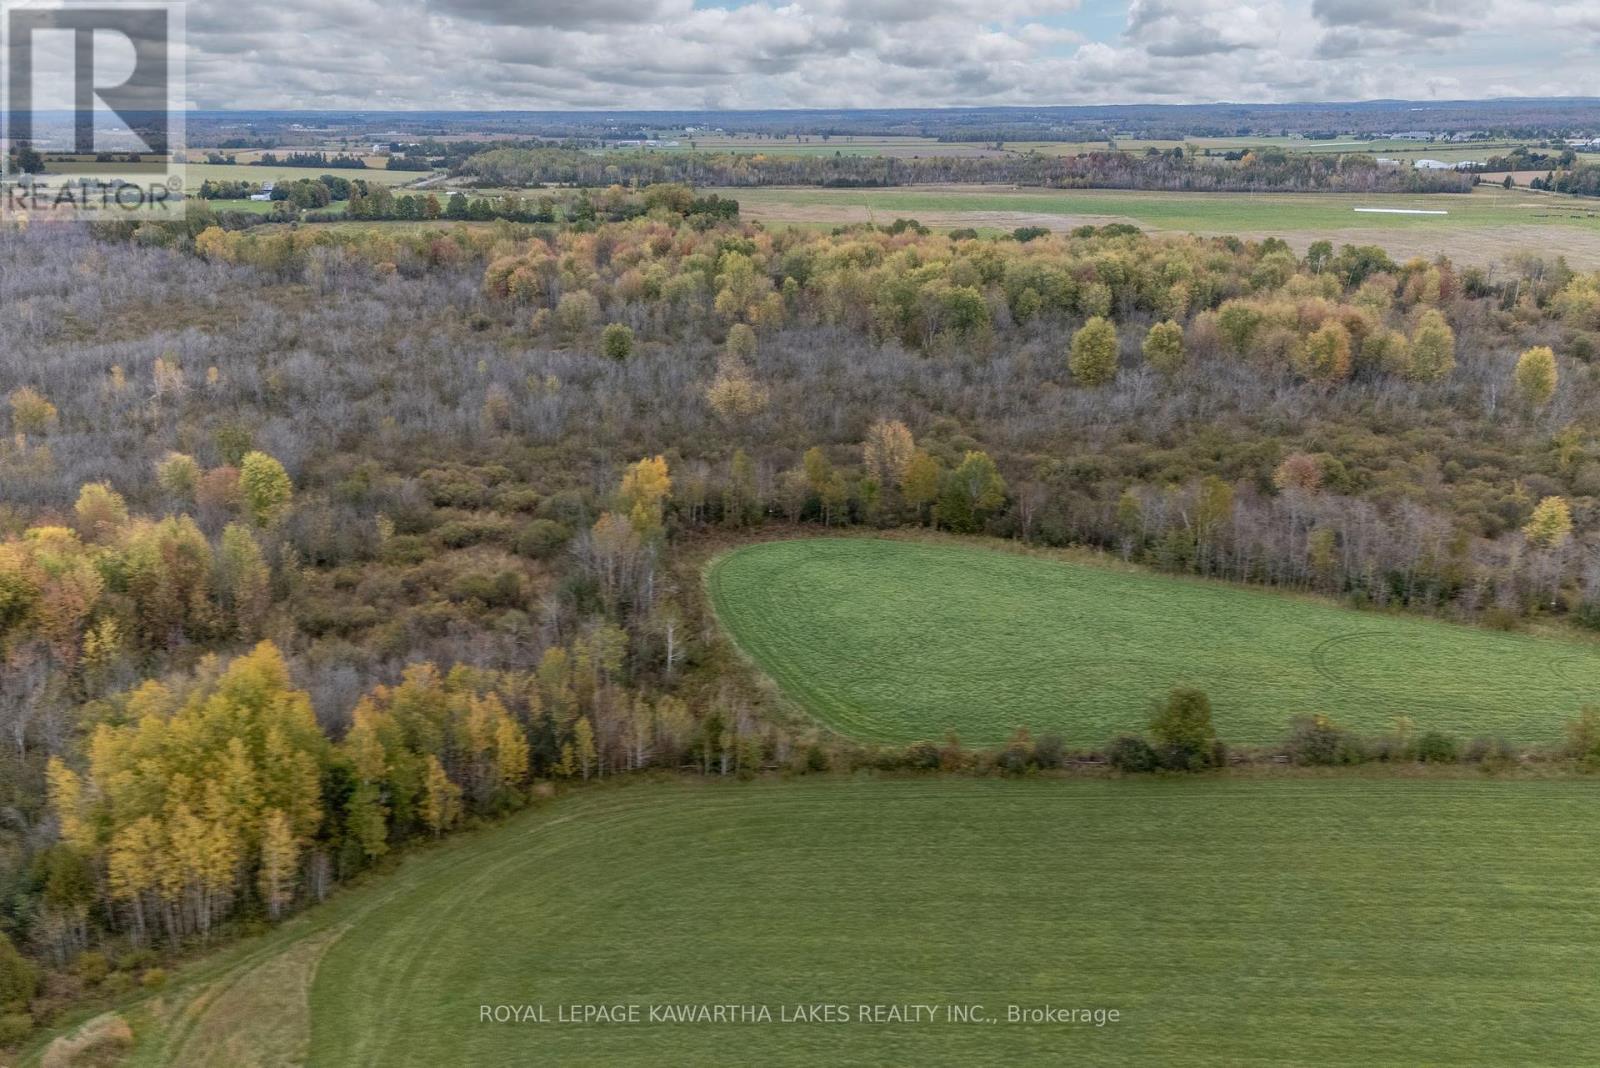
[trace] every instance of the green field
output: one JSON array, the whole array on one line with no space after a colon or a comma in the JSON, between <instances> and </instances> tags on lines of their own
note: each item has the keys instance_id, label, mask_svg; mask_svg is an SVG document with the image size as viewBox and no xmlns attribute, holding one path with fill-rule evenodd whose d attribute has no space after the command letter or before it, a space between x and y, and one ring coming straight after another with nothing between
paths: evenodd
<instances>
[{"instance_id":1,"label":"green field","mask_svg":"<svg viewBox=\"0 0 1600 1068\"><path fill-rule=\"evenodd\" d=\"M840 189L773 187L717 190L738 200L745 214L778 215L778 208L810 209L819 222L828 209L863 209L877 213L886 221L897 215L1011 213L1126 220L1154 229L1201 232L1243 232L1357 229L1380 231L1406 229L1419 231L1540 224L1580 227L1600 232L1600 203L1525 191L1482 188L1470 194L1266 194L1180 193L1110 190L1056 190L1005 187L925 186L882 189ZM1375 215L1355 211L1360 207L1446 211L1446 216Z\"/></svg>"},{"instance_id":2,"label":"green field","mask_svg":"<svg viewBox=\"0 0 1600 1068\"><path fill-rule=\"evenodd\" d=\"M1444 254L1462 263L1489 265L1520 252L1565 256L1575 269L1600 269L1600 201L1582 198L1484 185L1469 194L1404 195L1183 193L1110 190L1057 190L995 186L915 186L881 189L843 189L771 187L716 190L739 201L742 216L771 225L825 227L912 217L935 229L970 227L992 234L1032 225L1060 231L1081 225L1128 222L1150 231L1281 238L1302 252L1315 240L1380 245L1398 260ZM1365 213L1356 208L1446 211L1445 216Z\"/></svg>"},{"instance_id":3,"label":"green field","mask_svg":"<svg viewBox=\"0 0 1600 1068\"><path fill-rule=\"evenodd\" d=\"M201 201L215 212L239 212L265 215L273 212L275 205L272 201L254 201L247 199L213 199ZM326 210L342 210L344 202L337 202Z\"/></svg>"},{"instance_id":4,"label":"green field","mask_svg":"<svg viewBox=\"0 0 1600 1068\"><path fill-rule=\"evenodd\" d=\"M196 189L206 180L219 181L242 181L255 183L289 181L305 178L314 179L325 173L390 186L398 186L421 180L429 176L429 172L409 171L392 171L370 167L365 169L349 170L326 168L280 166L260 166L245 164L199 164L191 163L184 166L186 182L189 188Z\"/></svg>"},{"instance_id":5,"label":"green field","mask_svg":"<svg viewBox=\"0 0 1600 1068\"><path fill-rule=\"evenodd\" d=\"M1401 616L1357 612L1308 598L964 546L859 538L815 538L757 544L719 557L707 570L707 586L717 613L739 647L790 696L826 725L850 737L898 743L939 738L952 729L970 744L997 744L1018 727L1059 733L1070 744L1092 747L1145 724L1154 703L1175 686L1197 686L1211 695L1219 737L1233 743L1264 744L1282 739L1292 715L1326 713L1348 728L1372 735L1390 729L1397 715L1409 716L1421 729L1502 736L1519 743L1556 742L1583 704L1600 701L1600 643L1514 635Z\"/></svg>"},{"instance_id":6,"label":"green field","mask_svg":"<svg viewBox=\"0 0 1600 1068\"><path fill-rule=\"evenodd\" d=\"M1282 780L824 780L594 789L409 857L396 871L199 966L123 1010L141 1040L128 1066L300 1064L329 1068L526 1064L600 1065L721 1064L812 1065L1074 1063L1102 1065L1565 1065L1583 1060L1600 1019L1600 795L1589 781L1338 779ZM560 1005L651 1004L766 1005L773 1023L557 1023ZM780 1012L811 1003L858 1005L981 1005L977 1023L782 1023ZM1116 1010L1121 1019L1107 1025L1006 1023L1007 1005ZM549 1024L480 1022L481 1005L543 1005Z\"/></svg>"}]
</instances>

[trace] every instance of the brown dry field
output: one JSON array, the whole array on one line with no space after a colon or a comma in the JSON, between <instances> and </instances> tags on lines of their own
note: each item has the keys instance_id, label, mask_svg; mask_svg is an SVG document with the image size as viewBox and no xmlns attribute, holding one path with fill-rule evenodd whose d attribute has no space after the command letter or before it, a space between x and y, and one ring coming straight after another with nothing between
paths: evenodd
<instances>
[{"instance_id":1,"label":"brown dry field","mask_svg":"<svg viewBox=\"0 0 1600 1068\"><path fill-rule=\"evenodd\" d=\"M1508 173L1512 175L1516 186L1525 188L1531 185L1532 180L1544 177L1548 174L1549 170L1521 170L1509 172L1504 171L1494 172L1483 172L1482 177L1485 182L1496 184L1501 183Z\"/></svg>"}]
</instances>

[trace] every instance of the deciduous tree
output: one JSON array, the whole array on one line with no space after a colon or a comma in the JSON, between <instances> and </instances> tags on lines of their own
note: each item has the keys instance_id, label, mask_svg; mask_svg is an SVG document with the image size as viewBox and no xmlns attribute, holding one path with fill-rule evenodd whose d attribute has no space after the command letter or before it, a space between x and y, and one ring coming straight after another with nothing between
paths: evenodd
<instances>
[{"instance_id":1,"label":"deciduous tree","mask_svg":"<svg viewBox=\"0 0 1600 1068\"><path fill-rule=\"evenodd\" d=\"M1086 387L1104 385L1116 377L1118 361L1118 345L1115 327L1109 320L1096 315L1087 321L1072 337L1069 367L1075 379Z\"/></svg>"},{"instance_id":2,"label":"deciduous tree","mask_svg":"<svg viewBox=\"0 0 1600 1068\"><path fill-rule=\"evenodd\" d=\"M271 456L261 451L251 451L244 455L239 468L239 484L248 513L256 524L263 527L272 525L282 518L289 508L293 494L293 485L281 463Z\"/></svg>"},{"instance_id":3,"label":"deciduous tree","mask_svg":"<svg viewBox=\"0 0 1600 1068\"><path fill-rule=\"evenodd\" d=\"M1538 346L1524 351L1519 358L1514 371L1514 381L1519 396L1530 409L1543 408L1553 398L1558 382L1558 371L1554 351L1547 346Z\"/></svg>"},{"instance_id":4,"label":"deciduous tree","mask_svg":"<svg viewBox=\"0 0 1600 1068\"><path fill-rule=\"evenodd\" d=\"M1567 500L1559 496L1549 496L1542 499L1534 509L1529 521L1522 529L1530 544L1543 548L1553 547L1562 543L1570 536L1573 526L1573 521Z\"/></svg>"},{"instance_id":5,"label":"deciduous tree","mask_svg":"<svg viewBox=\"0 0 1600 1068\"><path fill-rule=\"evenodd\" d=\"M1183 328L1174 321L1168 320L1156 324L1148 331L1142 347L1144 357L1151 367L1165 376L1172 377L1182 370L1185 360Z\"/></svg>"}]
</instances>

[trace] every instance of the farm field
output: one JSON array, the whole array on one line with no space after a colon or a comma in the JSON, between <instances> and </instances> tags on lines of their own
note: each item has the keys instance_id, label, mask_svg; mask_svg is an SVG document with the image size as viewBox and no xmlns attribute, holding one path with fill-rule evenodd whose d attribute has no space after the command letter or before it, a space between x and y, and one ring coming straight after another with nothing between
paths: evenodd
<instances>
[{"instance_id":1,"label":"farm field","mask_svg":"<svg viewBox=\"0 0 1600 1068\"><path fill-rule=\"evenodd\" d=\"M1587 781L1299 778L1291 780L812 780L590 790L408 857L394 872L176 976L166 988L122 1007L140 1042L126 1066L313 1064L323 1068L465 1064L999 1064L1050 1057L1059 1063L1213 1065L1445 1063L1484 1066L1567 1063L1600 1026L1600 796ZM562 1005L766 1005L773 1023L558 1023ZM982 1023L781 1023L780 1012L810 1005L980 1005ZM1007 1005L1116 1010L1120 1019L1106 1025L1007 1023ZM481 1005L543 1005L549 1023L480 1023Z\"/></svg>"},{"instance_id":2,"label":"farm field","mask_svg":"<svg viewBox=\"0 0 1600 1068\"><path fill-rule=\"evenodd\" d=\"M1264 744L1281 739L1294 715L1324 713L1357 732L1374 735L1390 729L1396 716L1461 736L1498 735L1519 743L1556 742L1583 705L1600 698L1600 644L1486 631L1416 618L1355 612L1315 599L971 547L873 538L814 538L765 543L736 550L714 560L705 574L712 605L736 644L791 697L827 726L851 738L896 743L940 739L950 730L974 746L999 743L1020 727L1059 734L1072 745L1102 745L1121 732L1142 729L1155 702L1176 686L1201 687L1212 699L1218 736L1229 743Z\"/></svg>"},{"instance_id":3,"label":"farm field","mask_svg":"<svg viewBox=\"0 0 1600 1068\"><path fill-rule=\"evenodd\" d=\"M247 199L214 199L202 201L215 212L241 212L265 215L271 213L274 207L273 201L255 201ZM323 210L341 210L344 202L336 202L338 206Z\"/></svg>"},{"instance_id":4,"label":"farm field","mask_svg":"<svg viewBox=\"0 0 1600 1068\"><path fill-rule=\"evenodd\" d=\"M1338 152L1363 152L1368 143L1349 138L1332 141L1310 141L1302 138L1265 136L1261 137L1192 137L1181 140L1120 137L1108 139L1069 141L1005 141L1005 150L1018 153L1036 152L1043 155L1068 156L1111 150L1133 153L1143 153L1151 148L1164 152L1180 146L1187 152L1203 152L1208 149L1215 153L1238 149L1277 147L1293 152L1333 151Z\"/></svg>"},{"instance_id":5,"label":"farm field","mask_svg":"<svg viewBox=\"0 0 1600 1068\"><path fill-rule=\"evenodd\" d=\"M387 156L370 154L359 146L348 143L332 142L294 145L280 145L270 149L222 149L211 146L191 146L191 155L203 156L213 151L221 153L238 163L245 164L257 162L268 151L280 157L286 154L298 152L321 152L331 155L354 155L362 159L370 167L381 169L386 166Z\"/></svg>"},{"instance_id":6,"label":"farm field","mask_svg":"<svg viewBox=\"0 0 1600 1068\"><path fill-rule=\"evenodd\" d=\"M1233 235L1251 238L1278 236L1302 251L1314 240L1381 245L1397 258L1444 253L1464 262L1487 264L1519 251L1566 255L1574 267L1600 267L1600 205L1560 195L1482 187L1469 194L1404 195L1179 193L1111 190L1058 190L989 186L916 186L873 190L770 187L714 190L739 201L743 216L772 224L833 225L913 217L934 228L968 227L1006 231L1022 226L1043 226L1057 231L1081 225L1127 222L1148 230ZM1447 217L1357 213L1358 206L1448 212Z\"/></svg>"},{"instance_id":7,"label":"farm field","mask_svg":"<svg viewBox=\"0 0 1600 1068\"><path fill-rule=\"evenodd\" d=\"M803 139L778 139L748 135L692 135L677 133L668 136L680 142L677 150L709 152L733 152L743 154L829 156L837 154L848 155L905 157L974 156L999 156L1004 154L982 144L939 141L933 138L910 136L871 136L837 135L824 140L820 135L805 135ZM673 148L655 148L651 151L673 151Z\"/></svg>"},{"instance_id":8,"label":"farm field","mask_svg":"<svg viewBox=\"0 0 1600 1068\"><path fill-rule=\"evenodd\" d=\"M1435 143L1406 140L1363 140L1352 138L1318 141L1289 137L1195 137L1184 139L1121 138L1068 141L1004 141L999 151L986 141L946 142L932 138L911 136L836 136L826 140L817 135L779 140L751 135L691 135L675 133L664 136L679 143L679 149L703 151L801 155L942 156L992 156L1034 153L1051 156L1069 156L1111 150L1139 154L1151 149L1167 151L1180 146L1187 152L1223 152L1240 149L1280 148L1292 153L1333 154L1363 153L1407 160L1426 158L1448 161L1483 160L1526 143L1514 141ZM673 151L658 146L652 151Z\"/></svg>"},{"instance_id":9,"label":"farm field","mask_svg":"<svg viewBox=\"0 0 1600 1068\"><path fill-rule=\"evenodd\" d=\"M190 188L197 189L205 180L220 181L244 181L255 182L292 180L302 178L315 178L325 173L391 186L398 186L428 177L429 172L409 171L392 171L370 167L359 170L346 170L327 168L276 166L259 166L244 164L191 164L185 164L186 182Z\"/></svg>"}]
</instances>

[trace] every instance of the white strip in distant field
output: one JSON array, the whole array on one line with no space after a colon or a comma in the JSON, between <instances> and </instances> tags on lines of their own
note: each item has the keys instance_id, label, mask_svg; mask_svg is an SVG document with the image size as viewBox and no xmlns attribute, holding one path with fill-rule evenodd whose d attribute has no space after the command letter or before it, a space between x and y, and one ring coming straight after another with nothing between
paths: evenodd
<instances>
[{"instance_id":1,"label":"white strip in distant field","mask_svg":"<svg viewBox=\"0 0 1600 1068\"><path fill-rule=\"evenodd\" d=\"M1361 213L1396 214L1401 215L1448 215L1448 211L1443 210L1410 209L1388 208L1363 208L1359 207L1352 210L1356 212Z\"/></svg>"}]
</instances>

